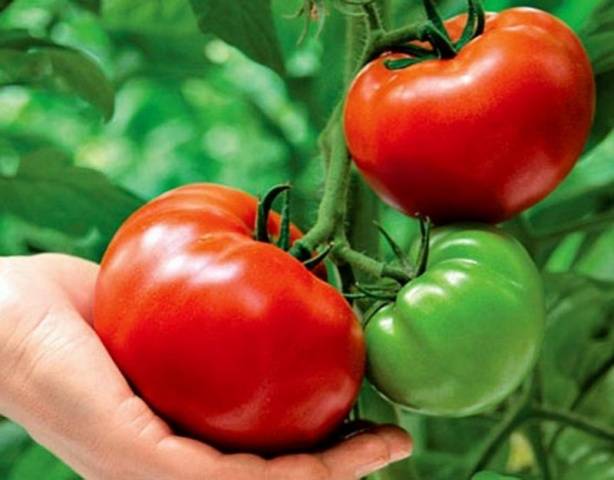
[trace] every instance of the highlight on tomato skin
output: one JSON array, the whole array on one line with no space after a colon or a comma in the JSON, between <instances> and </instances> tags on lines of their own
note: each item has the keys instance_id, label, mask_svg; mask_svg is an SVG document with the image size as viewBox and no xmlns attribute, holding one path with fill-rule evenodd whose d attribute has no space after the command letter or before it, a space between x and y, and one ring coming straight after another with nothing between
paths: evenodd
<instances>
[{"instance_id":1,"label":"highlight on tomato skin","mask_svg":"<svg viewBox=\"0 0 614 480\"><path fill-rule=\"evenodd\" d=\"M346 417L357 396L363 378L365 349L362 330L352 309L341 294L277 246L252 239L258 201L242 191L214 184L195 184L176 189L153 200L130 217L118 231L104 257L96 289L94 327L120 369L148 404L175 426L199 439L228 450L274 453L310 448L327 438ZM269 230L273 236L279 232L280 216L272 212L269 218ZM292 240L299 238L302 233L292 226Z\"/></svg>"},{"instance_id":2,"label":"highlight on tomato skin","mask_svg":"<svg viewBox=\"0 0 614 480\"><path fill-rule=\"evenodd\" d=\"M485 32L466 45L451 59L428 59L405 68L392 70L385 65L392 59L407 58L407 54L387 53L367 64L354 80L346 99L344 115L345 134L352 157L367 181L383 200L408 215L426 215L439 224L460 221L500 222L520 213L545 197L566 177L578 159L588 138L595 110L595 82L589 58L575 33L560 20L545 12L529 8L513 8L486 16ZM452 38L459 39L467 16L461 15L444 22Z\"/></svg>"}]
</instances>

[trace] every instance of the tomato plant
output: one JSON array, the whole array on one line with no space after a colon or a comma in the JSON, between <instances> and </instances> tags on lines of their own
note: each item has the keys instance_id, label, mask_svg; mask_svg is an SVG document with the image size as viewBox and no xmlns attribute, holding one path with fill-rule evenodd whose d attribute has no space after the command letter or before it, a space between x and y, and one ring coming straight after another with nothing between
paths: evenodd
<instances>
[{"instance_id":1,"label":"tomato plant","mask_svg":"<svg viewBox=\"0 0 614 480\"><path fill-rule=\"evenodd\" d=\"M484 32L463 46L452 58L427 56L423 61L400 68L409 56L400 45L372 61L359 73L349 90L344 117L348 147L357 165L375 191L390 204L410 215L426 215L439 222L468 221L499 222L510 218L541 200L559 184L575 164L587 140L594 112L595 88L590 62L578 38L564 23L545 12L523 7L486 15ZM453 41L460 41L467 18L463 14L444 23Z\"/></svg>"},{"instance_id":2,"label":"tomato plant","mask_svg":"<svg viewBox=\"0 0 614 480\"><path fill-rule=\"evenodd\" d=\"M257 199L241 191L215 184L197 184L178 188L150 202L132 215L116 234L104 258L96 290L94 326L116 363L146 401L175 425L204 440L229 449L271 452L311 447L330 434L346 416L357 395L363 375L364 348L362 331L348 303L338 292L277 246L253 239L257 208ZM280 233L279 215L271 214L267 227L272 235Z\"/></svg>"}]
</instances>

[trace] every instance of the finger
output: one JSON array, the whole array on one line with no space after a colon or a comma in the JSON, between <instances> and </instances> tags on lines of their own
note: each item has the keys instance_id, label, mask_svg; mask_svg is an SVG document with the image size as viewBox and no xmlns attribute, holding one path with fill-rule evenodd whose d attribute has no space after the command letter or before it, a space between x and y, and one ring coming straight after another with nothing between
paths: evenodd
<instances>
[{"instance_id":1,"label":"finger","mask_svg":"<svg viewBox=\"0 0 614 480\"><path fill-rule=\"evenodd\" d=\"M320 454L321 461L331 470L331 478L335 478L350 474L356 478L360 478L387 466L388 464L399 461L410 456L412 449L412 442L408 434L400 428L392 426L382 426L361 434L343 442L335 447Z\"/></svg>"},{"instance_id":2,"label":"finger","mask_svg":"<svg viewBox=\"0 0 614 480\"><path fill-rule=\"evenodd\" d=\"M79 314L91 324L91 314L94 289L99 267L95 263L75 257L61 254L40 254L30 257L30 260L40 269L55 283L59 285Z\"/></svg>"},{"instance_id":3,"label":"finger","mask_svg":"<svg viewBox=\"0 0 614 480\"><path fill-rule=\"evenodd\" d=\"M176 436L169 436L158 442L156 447L160 456L167 464L165 470L176 473L176 478L180 478L184 480L194 480L207 479L216 480L217 470L222 462L224 456L217 450L203 443L188 438Z\"/></svg>"},{"instance_id":4,"label":"finger","mask_svg":"<svg viewBox=\"0 0 614 480\"><path fill-rule=\"evenodd\" d=\"M344 480L348 477L333 476L331 470L322 460L320 456L304 454L298 454L294 455L287 455L275 458L266 463L263 479L272 480L284 480L288 479L297 480Z\"/></svg>"}]
</instances>

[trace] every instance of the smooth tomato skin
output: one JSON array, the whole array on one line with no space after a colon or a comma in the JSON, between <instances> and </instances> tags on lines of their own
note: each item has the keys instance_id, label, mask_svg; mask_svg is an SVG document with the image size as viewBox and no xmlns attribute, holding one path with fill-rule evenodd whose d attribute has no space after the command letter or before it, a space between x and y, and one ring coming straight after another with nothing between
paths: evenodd
<instances>
[{"instance_id":1,"label":"smooth tomato skin","mask_svg":"<svg viewBox=\"0 0 614 480\"><path fill-rule=\"evenodd\" d=\"M453 225L435 230L432 237L426 272L403 287L398 294L395 302L382 308L367 322L366 335L368 350L367 375L372 384L384 395L407 408L424 414L456 417L477 414L495 406L515 390L530 371L538 357L544 333L545 313L542 283L538 270L520 243L497 228L477 225Z\"/></svg>"},{"instance_id":2,"label":"smooth tomato skin","mask_svg":"<svg viewBox=\"0 0 614 480\"><path fill-rule=\"evenodd\" d=\"M469 43L451 60L431 60L400 70L390 71L383 65L386 60L404 56L397 54L386 54L368 64L358 75L350 88L345 107L345 130L348 146L356 164L372 187L386 202L409 215L427 215L437 222L472 221L495 223L508 219L539 201L555 188L569 172L580 155L589 133L594 113L595 89L591 64L578 38L564 23L546 12L528 8L513 8L500 13L487 15L485 33ZM459 38L466 19L466 14L445 22L452 37Z\"/></svg>"},{"instance_id":3,"label":"smooth tomato skin","mask_svg":"<svg viewBox=\"0 0 614 480\"><path fill-rule=\"evenodd\" d=\"M365 350L362 330L350 306L336 290L306 269L301 263L274 245L253 241L252 234L258 202L249 194L218 185L198 184L175 189L141 208L120 228L103 259L96 289L94 327L117 364L136 390L154 410L181 430L223 449L275 453L311 447L331 433L344 418L355 401L363 377ZM272 213L268 230L275 235L279 228L279 215ZM293 227L292 238L297 239L301 233Z\"/></svg>"}]
</instances>

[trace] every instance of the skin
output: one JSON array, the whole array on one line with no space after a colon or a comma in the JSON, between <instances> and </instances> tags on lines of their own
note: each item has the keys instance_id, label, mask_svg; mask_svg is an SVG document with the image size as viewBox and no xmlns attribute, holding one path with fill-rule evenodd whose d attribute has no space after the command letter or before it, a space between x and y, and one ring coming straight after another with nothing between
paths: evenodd
<instances>
[{"instance_id":1,"label":"skin","mask_svg":"<svg viewBox=\"0 0 614 480\"><path fill-rule=\"evenodd\" d=\"M358 167L380 197L406 214L428 216L438 224L456 221L477 221L495 223L508 219L542 199L562 181L580 156L589 133L594 113L595 87L590 61L577 36L562 22L548 13L528 8L513 8L497 14L488 14L484 33L462 48L455 58L444 60L428 60L404 69L391 71L383 65L386 60L402 58L402 54L386 54L368 64L358 75L350 89L345 108L345 131L349 149ZM451 37L457 40L467 19L465 14L445 22Z\"/></svg>"},{"instance_id":2,"label":"skin","mask_svg":"<svg viewBox=\"0 0 614 480\"><path fill-rule=\"evenodd\" d=\"M341 294L277 246L252 239L258 200L244 192L216 184L197 184L180 187L150 202L128 219L115 236L103 260L95 297L94 326L116 363L142 397L163 416L196 437L224 448L270 454L284 453L309 448L328 438L345 418L356 398L364 375L365 348L362 330L353 310ZM278 232L279 216L272 215L269 224L273 236Z\"/></svg>"},{"instance_id":3,"label":"skin","mask_svg":"<svg viewBox=\"0 0 614 480\"><path fill-rule=\"evenodd\" d=\"M136 480L229 480L355 480L409 454L412 444L407 434L395 427L379 427L345 441L327 450L309 454L283 456L267 460L254 455L240 454L226 455L205 444L175 435L166 423L154 414L144 402L133 393L92 328L92 300L98 268L95 264L67 256L45 254L32 257L9 257L0 259L0 402L0 413L23 425L34 438L57 455L87 480L111 480L121 478Z\"/></svg>"},{"instance_id":4,"label":"skin","mask_svg":"<svg viewBox=\"0 0 614 480\"><path fill-rule=\"evenodd\" d=\"M517 241L494 227L463 225L436 230L431 240L428 267L424 274L408 283L399 293L394 304L384 307L373 316L366 327L369 354L368 374L373 384L394 401L425 414L452 416L463 416L478 413L495 405L516 389L536 361L543 335L545 310L540 276L530 257Z\"/></svg>"}]
</instances>

